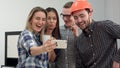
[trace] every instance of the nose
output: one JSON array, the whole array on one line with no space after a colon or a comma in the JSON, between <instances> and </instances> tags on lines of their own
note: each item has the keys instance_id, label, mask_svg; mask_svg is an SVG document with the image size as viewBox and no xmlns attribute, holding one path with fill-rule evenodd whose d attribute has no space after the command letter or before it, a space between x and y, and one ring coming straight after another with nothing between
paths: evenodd
<instances>
[{"instance_id":1,"label":"nose","mask_svg":"<svg viewBox=\"0 0 120 68\"><path fill-rule=\"evenodd\" d=\"M50 23L53 23L55 21L52 19L50 19Z\"/></svg>"},{"instance_id":2,"label":"nose","mask_svg":"<svg viewBox=\"0 0 120 68\"><path fill-rule=\"evenodd\" d=\"M68 20L68 18L67 17L63 17L63 20Z\"/></svg>"},{"instance_id":3,"label":"nose","mask_svg":"<svg viewBox=\"0 0 120 68\"><path fill-rule=\"evenodd\" d=\"M40 24L44 25L46 22L42 20L39 20L39 24Z\"/></svg>"},{"instance_id":4,"label":"nose","mask_svg":"<svg viewBox=\"0 0 120 68\"><path fill-rule=\"evenodd\" d=\"M77 22L82 22L82 19L79 17L78 16Z\"/></svg>"}]
</instances>

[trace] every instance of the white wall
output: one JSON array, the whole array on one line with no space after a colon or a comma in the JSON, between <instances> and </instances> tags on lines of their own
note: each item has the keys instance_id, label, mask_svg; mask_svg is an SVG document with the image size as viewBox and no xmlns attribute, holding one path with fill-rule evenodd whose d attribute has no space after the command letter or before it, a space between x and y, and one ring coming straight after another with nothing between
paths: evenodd
<instances>
[{"instance_id":1,"label":"white wall","mask_svg":"<svg viewBox=\"0 0 120 68\"><path fill-rule=\"evenodd\" d=\"M106 8L105 11L106 11L105 14L105 19L108 19L113 21L119 24L120 24L120 3L119 5L120 1L120 0L105 0L105 4L106 2L105 7Z\"/></svg>"},{"instance_id":2,"label":"white wall","mask_svg":"<svg viewBox=\"0 0 120 68\"><path fill-rule=\"evenodd\" d=\"M98 20L104 20L105 14L105 2L104 1L106 0L88 0L93 8L93 19L97 21Z\"/></svg>"}]
</instances>

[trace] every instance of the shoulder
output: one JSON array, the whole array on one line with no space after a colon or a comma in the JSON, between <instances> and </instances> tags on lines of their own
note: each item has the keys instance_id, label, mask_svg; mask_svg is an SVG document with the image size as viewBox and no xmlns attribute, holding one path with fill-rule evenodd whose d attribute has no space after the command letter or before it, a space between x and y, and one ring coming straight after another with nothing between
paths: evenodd
<instances>
[{"instance_id":1,"label":"shoulder","mask_svg":"<svg viewBox=\"0 0 120 68\"><path fill-rule=\"evenodd\" d=\"M65 28L65 26L63 24L61 27L60 25L60 30L66 29Z\"/></svg>"},{"instance_id":2,"label":"shoulder","mask_svg":"<svg viewBox=\"0 0 120 68\"><path fill-rule=\"evenodd\" d=\"M27 30L23 30L25 31L22 31L20 35L21 39L32 39L33 35L33 33Z\"/></svg>"},{"instance_id":3,"label":"shoulder","mask_svg":"<svg viewBox=\"0 0 120 68\"><path fill-rule=\"evenodd\" d=\"M60 26L60 33L64 33L66 30L65 26L63 25L64 26Z\"/></svg>"},{"instance_id":4,"label":"shoulder","mask_svg":"<svg viewBox=\"0 0 120 68\"><path fill-rule=\"evenodd\" d=\"M117 24L110 20L104 20L102 21L95 21L95 26L97 27L101 27L102 28L111 26L115 24Z\"/></svg>"},{"instance_id":5,"label":"shoulder","mask_svg":"<svg viewBox=\"0 0 120 68\"><path fill-rule=\"evenodd\" d=\"M110 20L105 20L101 21L96 21L94 22L98 25L104 25L113 24L114 22Z\"/></svg>"},{"instance_id":6,"label":"shoulder","mask_svg":"<svg viewBox=\"0 0 120 68\"><path fill-rule=\"evenodd\" d=\"M21 32L22 37L23 36L28 35L33 35L32 32L28 31L29 30L25 30Z\"/></svg>"}]
</instances>

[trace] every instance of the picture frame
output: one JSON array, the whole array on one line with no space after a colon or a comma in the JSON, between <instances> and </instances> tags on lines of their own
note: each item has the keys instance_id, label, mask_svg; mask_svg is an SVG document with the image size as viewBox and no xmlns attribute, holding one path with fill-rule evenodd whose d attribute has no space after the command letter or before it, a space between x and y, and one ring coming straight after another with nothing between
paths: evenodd
<instances>
[{"instance_id":1,"label":"picture frame","mask_svg":"<svg viewBox=\"0 0 120 68\"><path fill-rule=\"evenodd\" d=\"M5 66L16 66L18 62L18 56L17 47L17 43L19 35L21 32L22 31L12 31L10 32L5 32Z\"/></svg>"},{"instance_id":2,"label":"picture frame","mask_svg":"<svg viewBox=\"0 0 120 68\"><path fill-rule=\"evenodd\" d=\"M1 68L16 68L12 66L9 66L1 65Z\"/></svg>"}]
</instances>

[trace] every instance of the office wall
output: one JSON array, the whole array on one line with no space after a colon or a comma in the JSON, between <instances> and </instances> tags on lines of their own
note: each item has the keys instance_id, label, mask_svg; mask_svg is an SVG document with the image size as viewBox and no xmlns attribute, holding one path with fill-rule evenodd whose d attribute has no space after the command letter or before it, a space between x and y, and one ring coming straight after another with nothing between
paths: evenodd
<instances>
[{"instance_id":1,"label":"office wall","mask_svg":"<svg viewBox=\"0 0 120 68\"><path fill-rule=\"evenodd\" d=\"M120 0L105 0L105 4L106 2L105 7L105 19L108 19L113 21L119 24L120 24L120 3L119 5L120 1Z\"/></svg>"}]
</instances>

